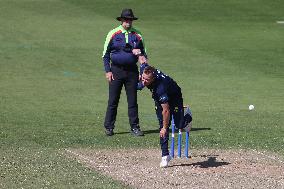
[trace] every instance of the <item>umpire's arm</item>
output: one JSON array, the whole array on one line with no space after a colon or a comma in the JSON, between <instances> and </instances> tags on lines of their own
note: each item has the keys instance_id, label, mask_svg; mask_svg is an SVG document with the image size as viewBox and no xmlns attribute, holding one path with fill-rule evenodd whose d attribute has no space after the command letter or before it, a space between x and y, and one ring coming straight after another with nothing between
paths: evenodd
<instances>
[{"instance_id":1,"label":"umpire's arm","mask_svg":"<svg viewBox=\"0 0 284 189\"><path fill-rule=\"evenodd\" d=\"M104 49L102 59L103 57L103 62L106 74L105 74L106 76L106 78L110 83L113 79L114 81L114 78L111 71L110 60L111 45L112 37L111 39L112 33L112 31L110 31L107 36L104 44Z\"/></svg>"}]
</instances>

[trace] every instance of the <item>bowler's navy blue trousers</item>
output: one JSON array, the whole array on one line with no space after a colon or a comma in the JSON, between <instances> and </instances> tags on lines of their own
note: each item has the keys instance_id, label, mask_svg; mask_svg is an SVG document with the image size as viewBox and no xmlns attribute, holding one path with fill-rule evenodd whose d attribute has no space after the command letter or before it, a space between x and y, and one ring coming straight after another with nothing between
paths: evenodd
<instances>
[{"instance_id":1,"label":"bowler's navy blue trousers","mask_svg":"<svg viewBox=\"0 0 284 189\"><path fill-rule=\"evenodd\" d=\"M175 127L178 129L183 129L186 125L185 126L185 121L183 105L183 99L181 98L177 99L176 98L174 102L169 102L170 106L170 120L168 124L170 127L171 123L172 117L174 118ZM160 143L162 152L162 156L170 155L169 154L168 146L169 136L169 128L168 126L166 135L164 138L160 137ZM160 103L155 102L156 114L159 122L160 130L163 128L163 122L162 107Z\"/></svg>"}]
</instances>

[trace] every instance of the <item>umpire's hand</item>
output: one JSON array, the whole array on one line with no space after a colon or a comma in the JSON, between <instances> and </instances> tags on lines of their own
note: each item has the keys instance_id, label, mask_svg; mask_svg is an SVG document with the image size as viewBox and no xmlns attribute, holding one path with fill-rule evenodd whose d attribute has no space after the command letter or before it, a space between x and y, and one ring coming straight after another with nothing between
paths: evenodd
<instances>
[{"instance_id":1,"label":"umpire's hand","mask_svg":"<svg viewBox=\"0 0 284 189\"><path fill-rule=\"evenodd\" d=\"M132 52L134 55L141 55L141 50L139 49L133 49Z\"/></svg>"},{"instance_id":2,"label":"umpire's hand","mask_svg":"<svg viewBox=\"0 0 284 189\"><path fill-rule=\"evenodd\" d=\"M106 75L106 80L107 78L108 82L112 82L110 81L114 80L114 78L112 72L107 72Z\"/></svg>"}]
</instances>

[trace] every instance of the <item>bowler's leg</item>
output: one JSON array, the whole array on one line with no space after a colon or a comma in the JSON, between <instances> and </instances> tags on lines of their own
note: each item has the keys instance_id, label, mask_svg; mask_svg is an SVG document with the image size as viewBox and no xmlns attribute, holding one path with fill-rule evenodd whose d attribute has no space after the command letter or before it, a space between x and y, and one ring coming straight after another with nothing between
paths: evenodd
<instances>
[{"instance_id":1,"label":"bowler's leg","mask_svg":"<svg viewBox=\"0 0 284 189\"><path fill-rule=\"evenodd\" d=\"M185 129L188 133L191 127L192 118L191 114L190 109L185 112L183 106L180 104L179 104L170 111L173 112L174 120L176 127L176 128L181 129Z\"/></svg>"},{"instance_id":2,"label":"bowler's leg","mask_svg":"<svg viewBox=\"0 0 284 189\"><path fill-rule=\"evenodd\" d=\"M183 122L184 124L184 113L183 106L181 105L177 105L179 106L175 106L174 109L171 109L171 113L173 114L174 120L175 125L177 129L183 129L184 127Z\"/></svg>"},{"instance_id":3,"label":"bowler's leg","mask_svg":"<svg viewBox=\"0 0 284 189\"><path fill-rule=\"evenodd\" d=\"M160 144L162 153L162 157L165 156L169 155L168 145L169 137L169 128L167 128L167 132L165 137L164 138L160 137ZM161 130L163 126L161 123L160 126L159 130Z\"/></svg>"},{"instance_id":4,"label":"bowler's leg","mask_svg":"<svg viewBox=\"0 0 284 189\"><path fill-rule=\"evenodd\" d=\"M169 128L167 128L167 132L165 137L164 138L160 137L160 144L162 153L162 157L169 155L168 145L169 137ZM159 124L159 130L160 132L163 127L163 122L162 109L161 105L160 105L156 103L156 113Z\"/></svg>"}]
</instances>

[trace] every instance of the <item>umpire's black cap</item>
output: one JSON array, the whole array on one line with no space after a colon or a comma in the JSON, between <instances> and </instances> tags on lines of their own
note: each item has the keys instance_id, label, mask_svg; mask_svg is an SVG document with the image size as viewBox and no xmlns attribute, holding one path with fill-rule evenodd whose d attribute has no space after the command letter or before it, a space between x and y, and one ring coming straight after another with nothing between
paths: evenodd
<instances>
[{"instance_id":1,"label":"umpire's black cap","mask_svg":"<svg viewBox=\"0 0 284 189\"><path fill-rule=\"evenodd\" d=\"M138 18L134 16L132 9L123 9L121 13L121 16L116 18L118 19L116 20L121 21L121 19L122 19L137 20Z\"/></svg>"}]
</instances>

